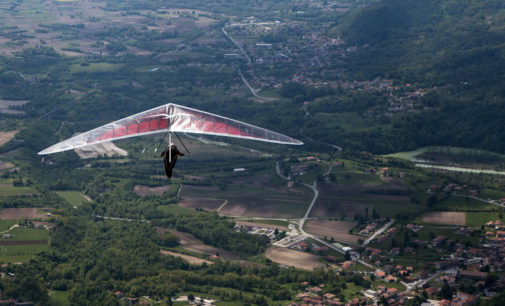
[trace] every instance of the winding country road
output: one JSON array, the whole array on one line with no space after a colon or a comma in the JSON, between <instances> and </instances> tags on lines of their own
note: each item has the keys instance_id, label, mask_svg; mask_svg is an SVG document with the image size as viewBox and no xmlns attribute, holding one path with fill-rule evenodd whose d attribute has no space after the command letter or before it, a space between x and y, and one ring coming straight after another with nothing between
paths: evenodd
<instances>
[{"instance_id":1,"label":"winding country road","mask_svg":"<svg viewBox=\"0 0 505 306\"><path fill-rule=\"evenodd\" d=\"M232 43L236 45L246 59L248 63L248 67L253 65L253 63L250 57L240 44L227 32L225 28L228 27L238 26L242 26L244 24L233 24L231 25L225 26L221 28L221 29L224 34ZM239 75L241 78L243 82L248 88L254 97L263 100L271 102L276 100L275 99L262 96L258 95L258 90L257 90L252 87L244 76L240 68L238 67L237 67ZM263 23L266 24L270 24L268 23Z\"/></svg>"},{"instance_id":2,"label":"winding country road","mask_svg":"<svg viewBox=\"0 0 505 306\"><path fill-rule=\"evenodd\" d=\"M319 194L317 187L317 181L314 181L313 185L302 183L302 184L310 189L314 192L314 196L304 216L299 221L299 231L304 235L311 238L328 247L342 254L345 254L345 251L309 233L305 232L303 228L305 222L308 218L314 205L317 201ZM288 180L288 178L281 173L280 168L279 162L276 162L276 172L278 176L284 179ZM362 260L358 260L358 262L369 268L375 269L375 267L368 263Z\"/></svg>"}]
</instances>

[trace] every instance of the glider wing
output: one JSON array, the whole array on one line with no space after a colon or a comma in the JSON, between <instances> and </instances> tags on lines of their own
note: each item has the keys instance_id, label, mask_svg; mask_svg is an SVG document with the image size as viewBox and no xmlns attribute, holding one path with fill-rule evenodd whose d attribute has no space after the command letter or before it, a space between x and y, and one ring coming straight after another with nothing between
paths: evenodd
<instances>
[{"instance_id":1,"label":"glider wing","mask_svg":"<svg viewBox=\"0 0 505 306\"><path fill-rule=\"evenodd\" d=\"M38 153L39 155L43 155L55 153L78 148L93 144L132 137L164 132L168 131L203 134L247 139L281 144L298 145L302 145L303 143L293 138L265 129L249 124L214 114L170 103L110 123L73 137L49 147Z\"/></svg>"}]
</instances>

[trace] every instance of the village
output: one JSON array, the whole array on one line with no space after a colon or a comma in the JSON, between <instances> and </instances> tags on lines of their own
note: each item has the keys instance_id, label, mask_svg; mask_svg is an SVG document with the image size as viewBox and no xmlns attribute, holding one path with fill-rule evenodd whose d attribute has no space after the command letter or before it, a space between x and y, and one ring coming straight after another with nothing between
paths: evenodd
<instances>
[{"instance_id":1,"label":"village","mask_svg":"<svg viewBox=\"0 0 505 306\"><path fill-rule=\"evenodd\" d=\"M421 297L430 305L473 305L482 297L493 297L496 293L495 288L505 285L505 278L499 277L497 273L503 271L505 250L505 227L500 220L485 223L485 234L479 232L479 245L475 247L468 247L442 235L437 236L430 240L413 240L414 247L395 247L389 250L371 247L346 247L346 252L352 252L355 256L345 255L349 260L335 266L336 257L328 254L329 248L309 241L291 239L287 247L299 251L322 255L325 262L331 263L336 273L361 278L359 284L365 284L365 288L358 292L352 300L346 300L344 296L328 292L322 285L305 282L300 283L306 288L297 296L297 301L289 305L348 305L379 304L386 301L388 305L402 305L415 296ZM415 255L418 247L434 250L439 254L439 260L422 263L425 268L419 269L419 263L407 267L398 263L404 256ZM245 229L250 233L256 234L260 233L269 235L270 239L275 240L274 230L257 226ZM453 235L465 237L475 236L477 231L467 227L456 227ZM376 240L382 242L395 237L399 231L399 227L392 227ZM407 224L403 229L413 232L418 231L422 226ZM358 257L373 265L374 270L367 269L358 262Z\"/></svg>"}]
</instances>

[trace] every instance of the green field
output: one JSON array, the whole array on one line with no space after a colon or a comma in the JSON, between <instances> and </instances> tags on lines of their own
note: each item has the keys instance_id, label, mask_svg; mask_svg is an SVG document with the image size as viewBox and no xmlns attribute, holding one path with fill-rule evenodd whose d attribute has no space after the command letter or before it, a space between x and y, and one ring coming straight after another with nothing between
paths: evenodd
<instances>
[{"instance_id":1,"label":"green field","mask_svg":"<svg viewBox=\"0 0 505 306\"><path fill-rule=\"evenodd\" d=\"M54 290L49 292L49 305L59 306L63 306L70 305L70 303L68 299L69 293L69 291Z\"/></svg>"},{"instance_id":2,"label":"green field","mask_svg":"<svg viewBox=\"0 0 505 306\"><path fill-rule=\"evenodd\" d=\"M89 65L85 66L83 66L79 64L74 64L69 66L70 72L73 73L80 73L82 72L93 73L110 72L119 70L123 65L124 64L106 63L89 63Z\"/></svg>"},{"instance_id":3,"label":"green field","mask_svg":"<svg viewBox=\"0 0 505 306\"><path fill-rule=\"evenodd\" d=\"M87 202L87 200L81 192L77 191L58 191L57 194L64 199L69 203L74 206L78 206L79 205Z\"/></svg>"},{"instance_id":4,"label":"green field","mask_svg":"<svg viewBox=\"0 0 505 306\"><path fill-rule=\"evenodd\" d=\"M372 186L376 186L385 185L386 183L380 179L377 175L365 173L345 172L341 171L336 173L337 183L342 184L356 184Z\"/></svg>"},{"instance_id":5,"label":"green field","mask_svg":"<svg viewBox=\"0 0 505 306\"><path fill-rule=\"evenodd\" d=\"M490 199L497 200L505 198L505 192L503 191L489 188L485 188L480 194L479 197L485 199Z\"/></svg>"},{"instance_id":6,"label":"green field","mask_svg":"<svg viewBox=\"0 0 505 306\"><path fill-rule=\"evenodd\" d=\"M4 185L0 185L0 195L5 196L27 195L35 194L37 191L29 187L19 187Z\"/></svg>"},{"instance_id":7,"label":"green field","mask_svg":"<svg viewBox=\"0 0 505 306\"><path fill-rule=\"evenodd\" d=\"M503 214L498 212L467 212L466 215L466 224L467 226L478 227L485 224L490 221L501 220L503 221ZM502 215L502 217L499 216Z\"/></svg>"},{"instance_id":8,"label":"green field","mask_svg":"<svg viewBox=\"0 0 505 306\"><path fill-rule=\"evenodd\" d=\"M0 245L0 263L27 262L36 255L42 252L49 250L49 244L39 244L35 245ZM0 239L0 241L18 241L41 240L49 241L49 231L42 229L38 229L18 227L8 232L11 234L16 235L15 238L5 239Z\"/></svg>"},{"instance_id":9,"label":"green field","mask_svg":"<svg viewBox=\"0 0 505 306\"><path fill-rule=\"evenodd\" d=\"M48 243L43 245L4 245L0 246L0 263L27 262L36 255L42 252L50 250Z\"/></svg>"},{"instance_id":10,"label":"green field","mask_svg":"<svg viewBox=\"0 0 505 306\"><path fill-rule=\"evenodd\" d=\"M385 156L400 158L401 159L410 160L413 158L426 152L438 152L452 154L450 153L457 154L465 154L478 156L479 155L496 155L494 156L505 158L505 155L483 150L464 148L459 147L443 146L430 146L426 147L423 147L413 151L399 152L391 154Z\"/></svg>"},{"instance_id":11,"label":"green field","mask_svg":"<svg viewBox=\"0 0 505 306\"><path fill-rule=\"evenodd\" d=\"M16 236L15 238L5 239L0 238L0 241L17 241L38 240L49 240L50 236L48 230L42 229L38 229L21 227L17 227L8 232L8 233Z\"/></svg>"},{"instance_id":12,"label":"green field","mask_svg":"<svg viewBox=\"0 0 505 306\"><path fill-rule=\"evenodd\" d=\"M0 232L6 231L7 230L13 225L17 223L17 221L15 220L0 220Z\"/></svg>"},{"instance_id":13,"label":"green field","mask_svg":"<svg viewBox=\"0 0 505 306\"><path fill-rule=\"evenodd\" d=\"M190 209L184 208L176 204L170 204L168 205L161 205L157 207L158 210L164 212L164 213L168 213L176 215L185 215L192 214L194 210Z\"/></svg>"},{"instance_id":14,"label":"green field","mask_svg":"<svg viewBox=\"0 0 505 306\"><path fill-rule=\"evenodd\" d=\"M434 206L437 210L460 211L490 211L499 209L499 207L495 205L486 203L485 202L465 197L452 196L446 199L440 199L440 202Z\"/></svg>"}]
</instances>

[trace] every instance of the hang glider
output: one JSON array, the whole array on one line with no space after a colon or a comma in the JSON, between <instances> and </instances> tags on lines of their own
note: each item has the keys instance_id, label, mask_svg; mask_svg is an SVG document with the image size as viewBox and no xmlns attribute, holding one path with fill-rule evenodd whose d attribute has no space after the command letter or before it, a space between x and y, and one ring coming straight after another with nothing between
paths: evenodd
<instances>
[{"instance_id":1,"label":"hang glider","mask_svg":"<svg viewBox=\"0 0 505 306\"><path fill-rule=\"evenodd\" d=\"M83 147L94 144L133 137L165 132L179 132L232 137L280 144L297 145L302 145L303 143L293 138L265 129L249 124L214 114L170 103L116 121L99 127L84 133L78 135L53 145L38 153L40 155L50 154Z\"/></svg>"}]
</instances>

